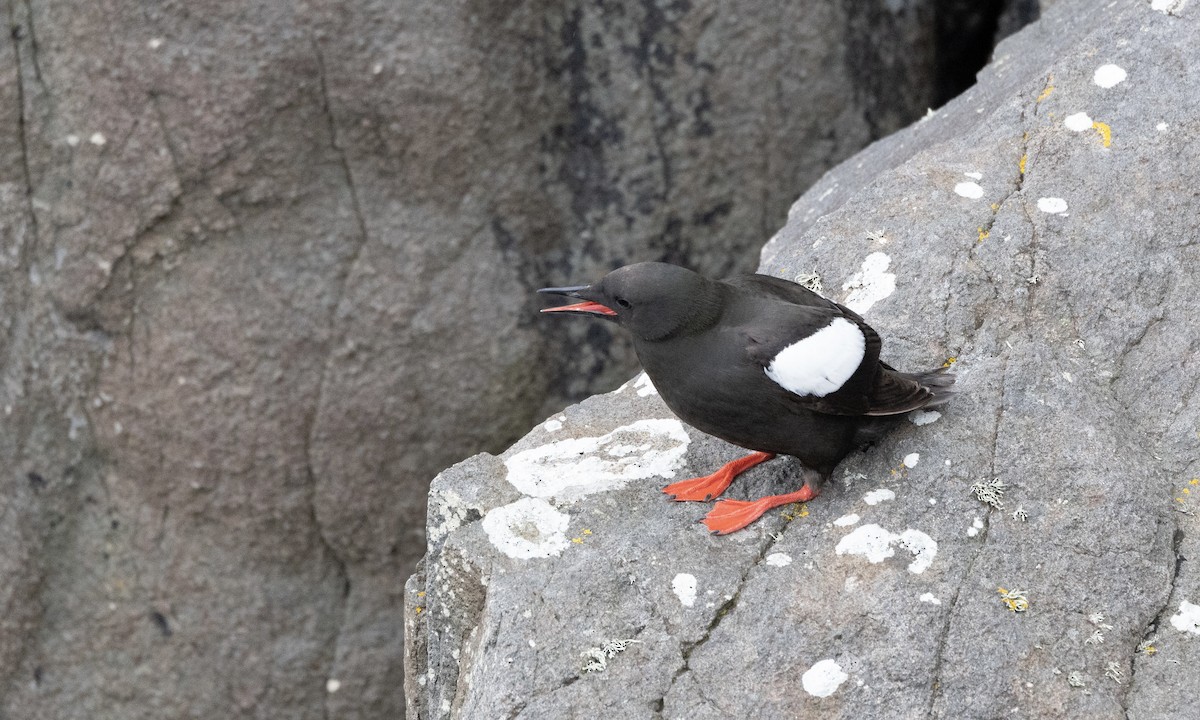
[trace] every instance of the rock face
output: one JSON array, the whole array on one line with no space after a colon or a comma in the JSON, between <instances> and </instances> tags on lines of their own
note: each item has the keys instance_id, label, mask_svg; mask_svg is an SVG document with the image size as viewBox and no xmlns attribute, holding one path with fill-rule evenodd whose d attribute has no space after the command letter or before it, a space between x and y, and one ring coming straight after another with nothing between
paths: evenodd
<instances>
[{"instance_id":1,"label":"rock face","mask_svg":"<svg viewBox=\"0 0 1200 720\"><path fill-rule=\"evenodd\" d=\"M531 288L595 275L616 263L663 255L720 273L747 264L800 188L867 143L917 117L931 100L935 3L774 2L743 8L715 2L381 2L10 2L0 53L0 466L5 468L0 504L0 717L201 717L396 717L401 711L401 578L424 550L425 483L436 471L477 448L497 448L520 435L543 404L583 396L629 372L627 347L598 328L556 326L547 345Z\"/></svg>"},{"instance_id":2,"label":"rock face","mask_svg":"<svg viewBox=\"0 0 1200 720\"><path fill-rule=\"evenodd\" d=\"M816 270L828 295L858 308L885 338L884 357L899 368L921 370L955 357L960 395L937 416L921 415L875 447L847 459L822 497L726 537L710 537L695 522L707 505L669 502L657 490L670 479L708 472L740 451L675 424L648 384L634 383L556 414L501 456L475 456L438 476L430 496L430 553L407 587L409 717L601 717L614 711L626 718L832 717L851 718L1189 718L1200 690L1200 576L1189 561L1200 553L1196 329L1200 148L1193 140L1200 87L1200 7L1168 2L1059 0L1036 24L1004 42L975 89L910 128L869 148L834 170L794 205L787 225L762 251L763 271L794 279ZM778 460L755 469L730 492L744 498L793 488L795 470Z\"/></svg>"}]
</instances>

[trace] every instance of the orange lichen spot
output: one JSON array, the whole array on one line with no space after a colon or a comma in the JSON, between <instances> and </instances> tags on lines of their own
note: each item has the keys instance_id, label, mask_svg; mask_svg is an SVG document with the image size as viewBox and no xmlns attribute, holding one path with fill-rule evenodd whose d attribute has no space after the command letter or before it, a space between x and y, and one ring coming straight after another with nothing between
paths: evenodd
<instances>
[{"instance_id":1,"label":"orange lichen spot","mask_svg":"<svg viewBox=\"0 0 1200 720\"><path fill-rule=\"evenodd\" d=\"M1022 176L1025 174L1026 170L1028 155L1023 153L1019 161L1019 171Z\"/></svg>"},{"instance_id":2,"label":"orange lichen spot","mask_svg":"<svg viewBox=\"0 0 1200 720\"><path fill-rule=\"evenodd\" d=\"M1107 148L1111 145L1112 132L1110 126L1107 124L1102 122L1094 121L1092 127L1100 133L1103 146Z\"/></svg>"},{"instance_id":3,"label":"orange lichen spot","mask_svg":"<svg viewBox=\"0 0 1200 720\"><path fill-rule=\"evenodd\" d=\"M957 361L957 356L953 356L946 359L942 366L943 368L947 368L953 366Z\"/></svg>"},{"instance_id":4,"label":"orange lichen spot","mask_svg":"<svg viewBox=\"0 0 1200 720\"><path fill-rule=\"evenodd\" d=\"M978 242L982 242L990 236L990 232L979 226L978 231Z\"/></svg>"}]
</instances>

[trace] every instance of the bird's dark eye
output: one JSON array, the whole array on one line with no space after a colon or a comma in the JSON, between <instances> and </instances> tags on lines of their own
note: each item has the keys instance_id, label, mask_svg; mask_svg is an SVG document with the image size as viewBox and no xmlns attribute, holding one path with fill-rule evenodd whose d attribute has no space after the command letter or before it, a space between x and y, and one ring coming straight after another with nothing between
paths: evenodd
<instances>
[{"instance_id":1,"label":"bird's dark eye","mask_svg":"<svg viewBox=\"0 0 1200 720\"><path fill-rule=\"evenodd\" d=\"M620 297L616 297L615 300L616 304L623 308L630 308L631 304L625 299Z\"/></svg>"}]
</instances>

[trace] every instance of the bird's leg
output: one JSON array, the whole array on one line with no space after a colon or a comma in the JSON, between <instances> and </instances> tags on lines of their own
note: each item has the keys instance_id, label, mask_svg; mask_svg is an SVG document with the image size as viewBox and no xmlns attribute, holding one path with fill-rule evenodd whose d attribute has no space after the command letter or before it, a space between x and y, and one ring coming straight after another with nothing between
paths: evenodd
<instances>
[{"instance_id":1,"label":"bird's leg","mask_svg":"<svg viewBox=\"0 0 1200 720\"><path fill-rule=\"evenodd\" d=\"M747 526L759 518L770 509L791 503L808 501L818 496L824 476L813 470L806 468L803 475L804 481L800 489L791 493L768 496L752 501L744 501L727 499L718 502L702 520L709 530L715 534L728 534Z\"/></svg>"},{"instance_id":2,"label":"bird's leg","mask_svg":"<svg viewBox=\"0 0 1200 720\"><path fill-rule=\"evenodd\" d=\"M663 493L670 494L675 501L706 501L721 495L738 475L755 466L775 458L775 453L755 452L747 456L731 461L710 475L679 481L663 488Z\"/></svg>"}]
</instances>

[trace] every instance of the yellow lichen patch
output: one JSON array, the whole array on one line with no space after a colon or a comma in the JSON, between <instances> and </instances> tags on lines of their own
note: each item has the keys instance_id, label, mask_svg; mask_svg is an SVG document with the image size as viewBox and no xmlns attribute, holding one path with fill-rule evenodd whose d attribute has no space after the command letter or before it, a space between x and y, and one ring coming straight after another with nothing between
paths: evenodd
<instances>
[{"instance_id":1,"label":"yellow lichen patch","mask_svg":"<svg viewBox=\"0 0 1200 720\"><path fill-rule=\"evenodd\" d=\"M416 594L418 598L422 598L426 595L425 591L418 591Z\"/></svg>"},{"instance_id":2,"label":"yellow lichen patch","mask_svg":"<svg viewBox=\"0 0 1200 720\"><path fill-rule=\"evenodd\" d=\"M424 611L424 607L420 606L416 606L414 609L415 614L420 614Z\"/></svg>"},{"instance_id":3,"label":"yellow lichen patch","mask_svg":"<svg viewBox=\"0 0 1200 720\"><path fill-rule=\"evenodd\" d=\"M1052 84L1053 80L1052 76L1048 78L1047 84L1041 94L1037 97L1036 102L1039 103L1043 101L1050 96L1056 87Z\"/></svg>"},{"instance_id":4,"label":"yellow lichen patch","mask_svg":"<svg viewBox=\"0 0 1200 720\"><path fill-rule=\"evenodd\" d=\"M575 544L582 544L584 540L580 537L573 537L575 538L571 538L571 542Z\"/></svg>"},{"instance_id":5,"label":"yellow lichen patch","mask_svg":"<svg viewBox=\"0 0 1200 720\"><path fill-rule=\"evenodd\" d=\"M1022 176L1025 174L1026 170L1028 155L1023 153L1019 161L1019 171Z\"/></svg>"},{"instance_id":6,"label":"yellow lichen patch","mask_svg":"<svg viewBox=\"0 0 1200 720\"><path fill-rule=\"evenodd\" d=\"M948 368L952 366L957 362L957 357L953 356L946 359L942 366L944 368Z\"/></svg>"},{"instance_id":7,"label":"yellow lichen patch","mask_svg":"<svg viewBox=\"0 0 1200 720\"><path fill-rule=\"evenodd\" d=\"M1000 207L998 203L993 203L990 205L990 209L994 212L998 211L999 207Z\"/></svg>"},{"instance_id":8,"label":"yellow lichen patch","mask_svg":"<svg viewBox=\"0 0 1200 720\"><path fill-rule=\"evenodd\" d=\"M1200 478L1191 478L1187 484L1180 488L1178 493L1174 501L1181 504L1187 503L1193 494L1192 487L1200 486ZM1181 508L1180 511L1185 512L1191 512L1185 508Z\"/></svg>"},{"instance_id":9,"label":"yellow lichen patch","mask_svg":"<svg viewBox=\"0 0 1200 720\"><path fill-rule=\"evenodd\" d=\"M990 236L990 232L979 226L978 231L978 242L982 242Z\"/></svg>"},{"instance_id":10,"label":"yellow lichen patch","mask_svg":"<svg viewBox=\"0 0 1200 720\"><path fill-rule=\"evenodd\" d=\"M1148 656L1156 654L1159 650L1153 645L1145 645L1141 650L1141 652Z\"/></svg>"},{"instance_id":11,"label":"yellow lichen patch","mask_svg":"<svg viewBox=\"0 0 1200 720\"><path fill-rule=\"evenodd\" d=\"M997 590L1001 596L1001 600L1010 611L1018 613L1028 611L1029 603L1024 591L1014 589L1010 591L1002 587L998 587Z\"/></svg>"},{"instance_id":12,"label":"yellow lichen patch","mask_svg":"<svg viewBox=\"0 0 1200 720\"><path fill-rule=\"evenodd\" d=\"M1107 148L1111 145L1112 130L1108 124L1102 122L1094 121L1092 127L1100 133L1103 146Z\"/></svg>"},{"instance_id":13,"label":"yellow lichen patch","mask_svg":"<svg viewBox=\"0 0 1200 720\"><path fill-rule=\"evenodd\" d=\"M589 536L587 535L591 535L594 533L589 529L585 528L582 532L582 535Z\"/></svg>"},{"instance_id":14,"label":"yellow lichen patch","mask_svg":"<svg viewBox=\"0 0 1200 720\"><path fill-rule=\"evenodd\" d=\"M809 516L809 511L805 503L793 503L785 508L781 515L784 520L790 522L795 519Z\"/></svg>"}]
</instances>

